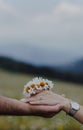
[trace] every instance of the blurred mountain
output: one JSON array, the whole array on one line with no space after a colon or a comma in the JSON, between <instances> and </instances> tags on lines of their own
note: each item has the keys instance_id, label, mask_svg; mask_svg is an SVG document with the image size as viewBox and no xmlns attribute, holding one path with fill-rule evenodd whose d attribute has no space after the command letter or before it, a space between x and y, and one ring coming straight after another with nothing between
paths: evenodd
<instances>
[{"instance_id":1,"label":"blurred mountain","mask_svg":"<svg viewBox=\"0 0 83 130\"><path fill-rule=\"evenodd\" d=\"M67 67L54 67L56 68L45 66L36 66L32 64L23 62L21 61L16 60L11 58L5 57L0 57L0 67L1 69L5 69L10 71L23 73L35 75L34 76L38 75L36 76L41 76L54 78L66 81L69 81L79 83L83 83L83 60L79 60L79 62L76 62L76 66L75 64L71 65L71 67L67 66L69 67L65 66Z\"/></svg>"},{"instance_id":2,"label":"blurred mountain","mask_svg":"<svg viewBox=\"0 0 83 130\"><path fill-rule=\"evenodd\" d=\"M76 82L83 83L83 58L76 58L72 53L72 52L68 54L66 51L59 50L56 48L55 47L52 51L51 47L50 49L38 46L33 46L29 44L30 45L22 44L16 44L11 45L13 44L9 45L0 45L0 68L10 70L16 72L20 72L34 74L38 74L40 77L41 75L50 77L55 78L56 78L67 81L71 81Z\"/></svg>"},{"instance_id":3,"label":"blurred mountain","mask_svg":"<svg viewBox=\"0 0 83 130\"><path fill-rule=\"evenodd\" d=\"M73 55L75 54L71 54L74 52L69 53L71 52L68 53L67 51L61 50L57 48L45 48L42 46L41 48L40 45L38 46L27 44L28 45L24 44L9 44L7 45L0 45L0 56L6 56L17 59L17 60L22 61L24 62L33 64L38 66L42 65L49 66L55 66L62 65L60 66L67 64L67 65L74 60L75 62L76 56Z\"/></svg>"},{"instance_id":4,"label":"blurred mountain","mask_svg":"<svg viewBox=\"0 0 83 130\"><path fill-rule=\"evenodd\" d=\"M72 65L71 70L72 72L77 73L83 73L83 59L81 59L77 61L73 64L75 65Z\"/></svg>"},{"instance_id":5,"label":"blurred mountain","mask_svg":"<svg viewBox=\"0 0 83 130\"><path fill-rule=\"evenodd\" d=\"M74 73L75 74L83 74L83 59L78 59L77 61L73 62L72 62L68 65L63 65L65 66L61 65L63 66L57 66L57 69L61 71ZM54 66L54 68L55 68L55 67Z\"/></svg>"}]
</instances>

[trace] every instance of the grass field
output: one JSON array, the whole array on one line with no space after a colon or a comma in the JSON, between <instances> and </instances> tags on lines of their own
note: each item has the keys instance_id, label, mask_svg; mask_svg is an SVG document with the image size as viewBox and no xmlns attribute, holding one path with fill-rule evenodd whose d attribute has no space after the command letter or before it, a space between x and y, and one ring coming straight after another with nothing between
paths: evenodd
<instances>
[{"instance_id":1,"label":"grass field","mask_svg":"<svg viewBox=\"0 0 83 130\"><path fill-rule=\"evenodd\" d=\"M67 115L63 112L60 113L54 117L49 119L40 117L35 117L31 116L25 117L24 116L20 117L6 116L1 116L0 119L0 130L83 130L83 125L82 125L78 122ZM18 99L23 98L22 91L23 93L23 87L26 82L30 80L35 76L33 75L27 75L15 73L5 71L1 70L0 71L0 95L6 96L11 98L15 98ZM53 81L55 85L53 89L53 90L55 93L64 94L62 93L66 94L66 96L73 99L77 101L81 104L83 105L83 85L81 85L70 83L61 82L56 80L53 80ZM50 80L52 80L51 78Z\"/></svg>"}]
</instances>

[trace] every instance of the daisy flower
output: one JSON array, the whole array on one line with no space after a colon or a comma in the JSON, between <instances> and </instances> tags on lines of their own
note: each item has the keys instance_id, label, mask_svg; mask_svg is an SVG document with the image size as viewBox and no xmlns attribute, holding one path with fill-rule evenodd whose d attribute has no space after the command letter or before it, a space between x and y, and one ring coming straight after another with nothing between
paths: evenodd
<instances>
[{"instance_id":1,"label":"daisy flower","mask_svg":"<svg viewBox=\"0 0 83 130\"><path fill-rule=\"evenodd\" d=\"M53 88L53 84L52 81L48 80L49 79L44 79L41 77L37 77L33 79L27 83L24 87L24 92L23 92L26 97L31 97L33 95L37 94L37 92L41 92L43 90L51 90Z\"/></svg>"}]
</instances>

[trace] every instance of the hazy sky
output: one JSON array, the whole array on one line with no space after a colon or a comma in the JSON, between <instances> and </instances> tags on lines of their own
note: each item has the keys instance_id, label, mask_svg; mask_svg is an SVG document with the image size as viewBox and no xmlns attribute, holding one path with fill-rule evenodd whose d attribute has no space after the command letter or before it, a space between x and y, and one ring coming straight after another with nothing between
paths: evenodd
<instances>
[{"instance_id":1,"label":"hazy sky","mask_svg":"<svg viewBox=\"0 0 83 130\"><path fill-rule=\"evenodd\" d=\"M12 44L18 43L19 44L33 44L39 46L53 49L56 48L60 50L69 51L67 52L71 53L71 51L80 56L83 56L83 0L0 0L0 44L4 45L9 43Z\"/></svg>"}]
</instances>

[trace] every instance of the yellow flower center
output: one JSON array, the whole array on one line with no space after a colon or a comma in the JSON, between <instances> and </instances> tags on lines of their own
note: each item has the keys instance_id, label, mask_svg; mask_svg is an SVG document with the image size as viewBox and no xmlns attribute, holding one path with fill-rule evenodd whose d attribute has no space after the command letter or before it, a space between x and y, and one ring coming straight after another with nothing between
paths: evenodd
<instances>
[{"instance_id":1,"label":"yellow flower center","mask_svg":"<svg viewBox=\"0 0 83 130\"><path fill-rule=\"evenodd\" d=\"M35 88L35 84L33 84L32 83L31 88Z\"/></svg>"},{"instance_id":2,"label":"yellow flower center","mask_svg":"<svg viewBox=\"0 0 83 130\"><path fill-rule=\"evenodd\" d=\"M40 86L38 83L37 85L38 89Z\"/></svg>"},{"instance_id":3,"label":"yellow flower center","mask_svg":"<svg viewBox=\"0 0 83 130\"><path fill-rule=\"evenodd\" d=\"M30 89L29 87L26 87L25 91L26 90L27 93Z\"/></svg>"},{"instance_id":4,"label":"yellow flower center","mask_svg":"<svg viewBox=\"0 0 83 130\"><path fill-rule=\"evenodd\" d=\"M41 82L40 85L41 86L43 87L45 84L44 82Z\"/></svg>"}]
</instances>

